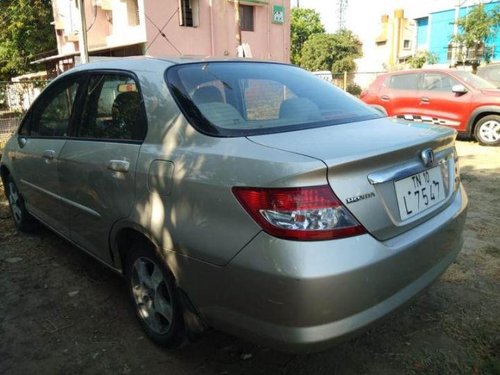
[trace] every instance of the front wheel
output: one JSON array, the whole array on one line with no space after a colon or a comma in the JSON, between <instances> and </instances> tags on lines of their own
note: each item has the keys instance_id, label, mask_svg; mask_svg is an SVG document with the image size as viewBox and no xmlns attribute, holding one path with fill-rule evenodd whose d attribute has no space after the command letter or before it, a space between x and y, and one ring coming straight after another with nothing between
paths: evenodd
<instances>
[{"instance_id":1,"label":"front wheel","mask_svg":"<svg viewBox=\"0 0 500 375\"><path fill-rule=\"evenodd\" d=\"M32 232L36 227L36 220L29 213L26 209L23 196L22 196L17 187L17 186L10 175L5 180L6 183L5 190L9 203L11 213L14 220L15 225L18 230L25 232Z\"/></svg>"},{"instance_id":2,"label":"front wheel","mask_svg":"<svg viewBox=\"0 0 500 375\"><path fill-rule=\"evenodd\" d=\"M500 115L489 115L480 119L477 123L474 130L474 135L477 141L483 145L492 146L496 146L500 145Z\"/></svg>"},{"instance_id":3,"label":"front wheel","mask_svg":"<svg viewBox=\"0 0 500 375\"><path fill-rule=\"evenodd\" d=\"M132 302L135 308L137 317L145 332L154 342L163 346L174 347L182 343L185 336L182 309L179 295L174 278L155 251L154 246L145 241L138 241L133 244L126 260L126 278Z\"/></svg>"}]
</instances>

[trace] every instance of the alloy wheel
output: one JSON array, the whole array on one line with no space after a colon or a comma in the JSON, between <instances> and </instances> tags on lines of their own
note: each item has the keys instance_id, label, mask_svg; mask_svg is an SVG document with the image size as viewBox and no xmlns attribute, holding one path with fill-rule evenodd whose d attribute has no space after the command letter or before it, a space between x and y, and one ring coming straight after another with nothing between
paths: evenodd
<instances>
[{"instance_id":1,"label":"alloy wheel","mask_svg":"<svg viewBox=\"0 0 500 375\"><path fill-rule=\"evenodd\" d=\"M480 125L479 134L480 138L489 143L499 142L500 138L500 122L496 120L490 120Z\"/></svg>"},{"instance_id":2,"label":"alloy wheel","mask_svg":"<svg viewBox=\"0 0 500 375\"><path fill-rule=\"evenodd\" d=\"M21 199L16 186L13 182L9 182L8 189L8 198L11 208L14 219L17 223L21 223L22 219L22 211L20 199Z\"/></svg>"},{"instance_id":3,"label":"alloy wheel","mask_svg":"<svg viewBox=\"0 0 500 375\"><path fill-rule=\"evenodd\" d=\"M162 271L159 265L149 258L141 257L134 262L133 266L131 282L133 297L138 308L139 315L151 330L159 334L163 334L167 333L171 326L174 314L172 306L172 298Z\"/></svg>"}]
</instances>

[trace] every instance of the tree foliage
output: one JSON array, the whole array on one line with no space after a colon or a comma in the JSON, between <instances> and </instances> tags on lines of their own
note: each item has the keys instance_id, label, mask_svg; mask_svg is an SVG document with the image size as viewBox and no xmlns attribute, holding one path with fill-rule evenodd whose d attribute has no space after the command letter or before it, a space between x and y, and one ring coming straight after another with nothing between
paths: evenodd
<instances>
[{"instance_id":1,"label":"tree foliage","mask_svg":"<svg viewBox=\"0 0 500 375\"><path fill-rule=\"evenodd\" d=\"M490 11L486 11L484 4L481 3L471 9L471 11L466 15L458 20L459 33L452 40L469 50L474 51L474 55L477 56L480 49L485 46L494 38L500 27L500 5L498 5ZM488 60L488 55L483 57Z\"/></svg>"},{"instance_id":2,"label":"tree foliage","mask_svg":"<svg viewBox=\"0 0 500 375\"><path fill-rule=\"evenodd\" d=\"M349 30L343 29L333 34L320 34L311 36L304 44L301 54L300 61L300 66L312 71L328 70L334 73L340 73L345 71L352 72L356 69L356 65L354 61L357 58L362 57L362 44L356 35Z\"/></svg>"},{"instance_id":3,"label":"tree foliage","mask_svg":"<svg viewBox=\"0 0 500 375\"><path fill-rule=\"evenodd\" d=\"M29 63L36 59L37 55L43 52L51 51L57 48L56 43L54 29L51 23L53 19L52 8L50 0L0 0L0 80L9 80L11 77L36 70L34 66Z\"/></svg>"},{"instance_id":4,"label":"tree foliage","mask_svg":"<svg viewBox=\"0 0 500 375\"><path fill-rule=\"evenodd\" d=\"M438 60L436 55L430 52L425 50L420 50L422 51L417 51L415 55L412 56L406 61L409 66L414 69L418 69L422 68L425 63L431 64L435 64Z\"/></svg>"},{"instance_id":5,"label":"tree foliage","mask_svg":"<svg viewBox=\"0 0 500 375\"><path fill-rule=\"evenodd\" d=\"M299 63L301 49L303 45L312 35L325 33L325 29L321 23L320 16L315 10L303 8L293 8L291 14L291 62L295 64Z\"/></svg>"}]
</instances>

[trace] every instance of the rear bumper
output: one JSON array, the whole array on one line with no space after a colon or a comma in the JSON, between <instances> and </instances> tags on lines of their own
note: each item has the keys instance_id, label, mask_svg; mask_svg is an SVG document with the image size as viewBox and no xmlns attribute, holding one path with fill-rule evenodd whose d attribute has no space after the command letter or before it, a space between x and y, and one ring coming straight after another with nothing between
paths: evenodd
<instances>
[{"instance_id":1,"label":"rear bumper","mask_svg":"<svg viewBox=\"0 0 500 375\"><path fill-rule=\"evenodd\" d=\"M467 197L462 187L448 208L421 225L392 239L381 242L368 235L333 241L324 241L307 243L283 240L261 233L242 250L226 267L205 273L205 281L210 287L211 293L194 294L194 301L203 315L216 327L289 351L306 352L321 350L334 342L363 328L394 310L412 298L438 278L456 258L463 244L462 232L466 215Z\"/></svg>"}]
</instances>

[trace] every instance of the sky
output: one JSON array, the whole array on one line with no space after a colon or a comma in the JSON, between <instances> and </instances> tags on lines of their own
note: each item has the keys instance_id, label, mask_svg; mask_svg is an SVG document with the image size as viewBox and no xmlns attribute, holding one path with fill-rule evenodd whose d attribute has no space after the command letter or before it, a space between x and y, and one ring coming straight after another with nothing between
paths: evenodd
<instances>
[{"instance_id":1,"label":"sky","mask_svg":"<svg viewBox=\"0 0 500 375\"><path fill-rule=\"evenodd\" d=\"M370 48L375 49L374 39L381 33L381 16L384 14L393 15L395 9L404 9L404 14L406 18L416 18L427 15L431 12L453 9L459 1L461 6L472 5L480 1L478 0L347 0L348 4L345 19L346 21L345 26L356 34L363 43L364 54L365 58L358 62L358 66L361 71L371 71L378 68L379 62L370 61L371 52ZM311 8L316 10L320 14L322 22L328 33L333 33L338 29L337 0L296 0L291 0L291 6L295 7L298 1L300 1L300 8Z\"/></svg>"},{"instance_id":2,"label":"sky","mask_svg":"<svg viewBox=\"0 0 500 375\"><path fill-rule=\"evenodd\" d=\"M366 36L373 36L373 29L380 24L380 19L382 14L388 14L392 16L394 9L404 8L406 18L414 18L426 15L430 12L454 8L458 1L464 6L477 2L474 0L371 0L347 0L348 3L346 21L346 27L351 30L363 39ZM338 27L337 18L337 0L299 0L301 8L311 8L316 10L321 16L322 22L328 32L335 32ZM296 6L298 0L291 0L292 7Z\"/></svg>"}]
</instances>

